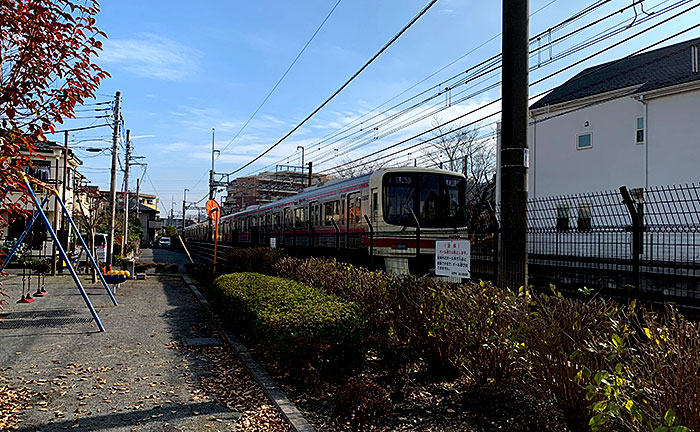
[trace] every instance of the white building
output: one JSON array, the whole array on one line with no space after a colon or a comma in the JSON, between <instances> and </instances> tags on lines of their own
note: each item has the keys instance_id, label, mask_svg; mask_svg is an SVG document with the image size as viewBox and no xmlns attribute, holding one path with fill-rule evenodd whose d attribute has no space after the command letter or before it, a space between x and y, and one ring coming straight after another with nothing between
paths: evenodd
<instances>
[{"instance_id":1,"label":"white building","mask_svg":"<svg viewBox=\"0 0 700 432\"><path fill-rule=\"evenodd\" d=\"M589 68L581 72L530 107L529 149L529 198L618 189L622 184L632 188L700 182L700 62L699 55L700 37L652 51ZM500 192L500 176L497 187Z\"/></svg>"}]
</instances>

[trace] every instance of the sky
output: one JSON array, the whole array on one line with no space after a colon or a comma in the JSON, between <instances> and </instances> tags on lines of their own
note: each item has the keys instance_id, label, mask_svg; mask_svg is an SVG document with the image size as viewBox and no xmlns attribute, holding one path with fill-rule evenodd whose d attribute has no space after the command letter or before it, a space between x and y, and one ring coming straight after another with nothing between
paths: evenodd
<instances>
[{"instance_id":1,"label":"sky","mask_svg":"<svg viewBox=\"0 0 700 432\"><path fill-rule=\"evenodd\" d=\"M258 0L251 2L215 0L196 2L177 0L103 1L96 25L107 34L102 52L94 61L112 75L101 83L95 102L109 101L120 90L124 128L130 130L135 155L142 156L131 169L130 190L136 189L136 178L142 178L141 191L159 196L161 216L168 214L173 202L175 215L181 212L184 189L189 189L186 201L204 206L211 162L212 127L215 131L215 148L222 151L215 163L216 173L232 173L285 135L332 94L426 5L429 0L342 0L282 82L246 128L241 129L334 6L338 0ZM346 154L360 142L347 139L320 141L438 71L435 75L393 101L398 102L430 88L500 52L501 1L441 0L321 111L265 157L236 175L254 174L266 168L274 171L276 163L300 165L299 145L305 147L306 161L314 161L314 172L329 170L334 166L427 130L436 120L445 121L500 98L499 71L459 88L439 97L420 113L441 112L395 127L402 122L387 123L369 134L362 146ZM567 39L530 59L532 83L697 3L689 0L667 14L644 15L638 5ZM661 26L562 72L531 89L531 96L549 90L587 67L625 56L699 22L699 7ZM105 127L71 133L69 143L83 163L80 171L103 190L109 190L110 152L93 153L86 148L110 148L111 128ZM595 0L530 0L530 35L541 33L589 5ZM611 0L585 18L543 36L534 48L631 4L633 0ZM624 32L557 61L559 55L617 24ZM104 105L87 105L76 113L80 118L67 121L56 129L80 127L108 121L93 118L90 109ZM676 4L679 0L644 0L644 11L651 12ZM497 102L462 120L461 125L501 109ZM422 151L418 148L403 153L393 164L411 163ZM697 28L659 46L667 45L700 36ZM403 106L382 113L379 119L387 119ZM486 131L497 116L479 122ZM358 133L366 125L357 123L349 132ZM492 83L491 89L477 93ZM401 146L418 143L415 139Z\"/></svg>"}]
</instances>

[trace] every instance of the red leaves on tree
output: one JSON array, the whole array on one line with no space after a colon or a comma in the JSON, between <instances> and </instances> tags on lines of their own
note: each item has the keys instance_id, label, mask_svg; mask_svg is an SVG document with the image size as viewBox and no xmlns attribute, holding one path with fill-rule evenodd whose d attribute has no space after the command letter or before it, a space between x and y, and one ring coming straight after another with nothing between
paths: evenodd
<instances>
[{"instance_id":1,"label":"red leaves on tree","mask_svg":"<svg viewBox=\"0 0 700 432\"><path fill-rule=\"evenodd\" d=\"M36 141L45 141L44 132L54 132L54 125L63 122L64 118L73 118L75 106L93 97L102 79L109 77L108 73L92 62L102 48L102 43L97 39L107 36L96 27L95 15L99 12L99 3L95 0L0 0L0 224L7 223L4 214L17 215L27 201L25 194L17 201L8 197L13 192L25 190L18 173L31 163L31 156L36 157L35 146Z\"/></svg>"}]
</instances>

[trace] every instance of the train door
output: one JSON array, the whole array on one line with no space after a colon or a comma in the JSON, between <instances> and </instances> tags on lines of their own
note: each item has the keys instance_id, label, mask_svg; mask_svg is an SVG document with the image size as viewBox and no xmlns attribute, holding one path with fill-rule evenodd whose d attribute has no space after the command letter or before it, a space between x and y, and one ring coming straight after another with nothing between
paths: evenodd
<instances>
[{"instance_id":1,"label":"train door","mask_svg":"<svg viewBox=\"0 0 700 432\"><path fill-rule=\"evenodd\" d=\"M376 227L378 220L379 197L378 188L372 188L371 193L371 217L372 222Z\"/></svg>"},{"instance_id":2,"label":"train door","mask_svg":"<svg viewBox=\"0 0 700 432\"><path fill-rule=\"evenodd\" d=\"M348 248L359 248L362 242L361 227L362 219L361 196L361 192L356 192L354 193L348 194L347 201L347 207L348 211L346 225L348 234L346 242Z\"/></svg>"}]
</instances>

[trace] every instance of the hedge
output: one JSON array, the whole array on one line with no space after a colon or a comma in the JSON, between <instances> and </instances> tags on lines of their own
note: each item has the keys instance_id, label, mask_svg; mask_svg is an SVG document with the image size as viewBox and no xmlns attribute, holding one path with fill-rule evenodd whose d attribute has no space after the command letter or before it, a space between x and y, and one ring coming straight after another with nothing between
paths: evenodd
<instances>
[{"instance_id":1,"label":"hedge","mask_svg":"<svg viewBox=\"0 0 700 432\"><path fill-rule=\"evenodd\" d=\"M222 309L232 311L227 315L231 323L245 330L258 342L265 344L277 358L296 366L310 365L315 368L327 366L340 370L353 367L361 356L362 342L365 336L365 320L358 306L317 288L282 278L254 273L235 273L216 278L212 288L212 294Z\"/></svg>"}]
</instances>

